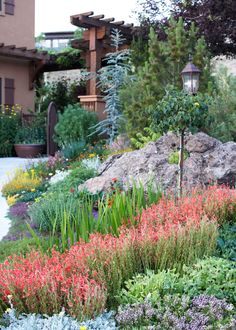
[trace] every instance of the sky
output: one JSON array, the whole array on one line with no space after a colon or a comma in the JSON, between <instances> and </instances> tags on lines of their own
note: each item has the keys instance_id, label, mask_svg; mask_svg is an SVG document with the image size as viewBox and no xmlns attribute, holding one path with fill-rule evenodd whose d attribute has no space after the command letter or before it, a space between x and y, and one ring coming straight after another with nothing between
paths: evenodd
<instances>
[{"instance_id":1,"label":"sky","mask_svg":"<svg viewBox=\"0 0 236 330\"><path fill-rule=\"evenodd\" d=\"M94 15L103 14L108 18L113 17L117 20L115 21L123 20L127 23L132 23L136 21L132 12L137 6L137 0L67 0L36 0L36 11L35 34L37 37L40 33L44 32L67 31L73 30L77 28L70 24L70 16L90 11L94 11Z\"/></svg>"}]
</instances>

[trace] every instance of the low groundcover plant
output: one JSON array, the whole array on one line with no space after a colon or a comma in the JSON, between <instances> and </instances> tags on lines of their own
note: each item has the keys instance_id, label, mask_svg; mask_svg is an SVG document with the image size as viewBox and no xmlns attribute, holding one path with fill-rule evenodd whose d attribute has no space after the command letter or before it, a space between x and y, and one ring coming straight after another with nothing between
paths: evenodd
<instances>
[{"instance_id":1,"label":"low groundcover plant","mask_svg":"<svg viewBox=\"0 0 236 330\"><path fill-rule=\"evenodd\" d=\"M162 300L156 301L156 304L151 304L147 301L131 305L127 305L119 308L118 312L115 318L119 325L124 329L132 329L132 326L137 325L144 325L149 326L148 329L154 329L167 330L171 329L176 330L194 330L217 329L226 330L233 329L236 325L234 306L228 303L213 296L204 295L200 295L193 298L184 295L181 297L179 296L165 295Z\"/></svg>"}]
</instances>

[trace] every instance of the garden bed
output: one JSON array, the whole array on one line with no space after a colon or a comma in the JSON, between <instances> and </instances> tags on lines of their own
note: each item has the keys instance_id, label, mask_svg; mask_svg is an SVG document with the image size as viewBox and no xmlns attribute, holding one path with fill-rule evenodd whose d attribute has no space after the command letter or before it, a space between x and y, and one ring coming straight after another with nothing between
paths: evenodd
<instances>
[{"instance_id":1,"label":"garden bed","mask_svg":"<svg viewBox=\"0 0 236 330\"><path fill-rule=\"evenodd\" d=\"M86 162L80 161L69 163L57 156L37 165L18 176L2 188L3 192L14 205L9 209L17 223L24 212L23 221L29 222L25 227L32 238L25 238L16 242L3 243L10 253L2 253L2 263L0 269L0 291L2 312L11 307L4 316L5 324L19 325L31 321L34 326L62 322L81 328L92 329L115 328L132 329L171 329L178 329L178 323L186 330L191 326L201 329L213 325L217 329L232 329L235 324L235 247L236 193L234 189L214 186L203 189L195 189L178 200L170 194L164 195L158 190L151 189L145 194L143 187L138 185L131 191L124 192L121 183L114 178L111 182L110 191L103 195L93 196L77 190L78 184L95 174L96 170L85 166ZM28 314L20 320L15 313ZM90 165L96 162L94 154L90 159ZM45 318L41 316L46 314L51 317ZM112 312L106 313L106 309Z\"/></svg>"}]
</instances>

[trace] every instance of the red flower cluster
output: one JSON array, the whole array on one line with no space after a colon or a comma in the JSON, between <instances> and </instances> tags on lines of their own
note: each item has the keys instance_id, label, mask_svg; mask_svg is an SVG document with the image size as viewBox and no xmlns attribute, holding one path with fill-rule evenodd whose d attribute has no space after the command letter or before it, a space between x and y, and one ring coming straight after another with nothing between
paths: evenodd
<instances>
[{"instance_id":1,"label":"red flower cluster","mask_svg":"<svg viewBox=\"0 0 236 330\"><path fill-rule=\"evenodd\" d=\"M190 220L196 223L199 223L203 217L207 217L208 219L217 221L220 225L225 222L229 222L233 215L236 214L236 190L225 187L210 186L205 190L193 190L190 195L184 197L176 201L174 198L162 198L158 204L154 205L142 213L142 223L145 221L153 221L157 224L168 224L172 223L177 224L182 223L186 223Z\"/></svg>"},{"instance_id":2,"label":"red flower cluster","mask_svg":"<svg viewBox=\"0 0 236 330\"><path fill-rule=\"evenodd\" d=\"M60 312L61 308L65 307L66 311L77 318L90 317L104 309L107 297L110 303L124 281L147 268L154 269L159 269L175 267L192 262L194 258L200 257L207 253L211 253L215 245L218 223L231 220L236 214L236 191L225 187L212 187L200 192L194 191L191 196L187 196L177 201L171 198L164 198L157 204L144 211L139 222L135 226L121 227L119 238L108 235L92 234L88 243L80 242L63 255L54 251L50 257L34 251L25 258L13 256L0 266L0 296L6 303L8 294L12 295L12 299L16 309L20 311L52 314Z\"/></svg>"},{"instance_id":3,"label":"red flower cluster","mask_svg":"<svg viewBox=\"0 0 236 330\"><path fill-rule=\"evenodd\" d=\"M8 295L13 295L13 301L19 312L29 312L49 314L59 313L64 306L69 314L80 319L85 315L91 317L96 313L100 312L104 308L106 301L106 290L103 285L97 283L87 275L77 272L73 264L64 264L64 256L58 252L53 251L51 258L38 252L34 251L26 258L15 256L10 258L1 265L1 277L0 281L1 293L2 298L6 301Z\"/></svg>"}]
</instances>

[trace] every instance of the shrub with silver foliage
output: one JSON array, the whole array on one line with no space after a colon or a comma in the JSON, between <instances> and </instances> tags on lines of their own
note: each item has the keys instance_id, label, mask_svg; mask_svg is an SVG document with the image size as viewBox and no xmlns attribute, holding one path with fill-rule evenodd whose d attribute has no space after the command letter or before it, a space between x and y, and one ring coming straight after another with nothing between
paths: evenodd
<instances>
[{"instance_id":1,"label":"shrub with silver foliage","mask_svg":"<svg viewBox=\"0 0 236 330\"><path fill-rule=\"evenodd\" d=\"M105 330L103 329L111 330L116 329L115 322L113 316L113 312L105 313L92 320L90 320L83 322L79 322L72 318L73 317L66 316L64 310L59 314L54 315L50 317L49 316L35 315L37 314L20 315L17 319L14 309L11 309L10 312L4 315L4 318L9 325L5 327L1 327L2 330L64 330L80 330L82 326L86 326L86 330Z\"/></svg>"},{"instance_id":2,"label":"shrub with silver foliage","mask_svg":"<svg viewBox=\"0 0 236 330\"><path fill-rule=\"evenodd\" d=\"M99 156L97 156L95 157L82 160L81 164L87 168L93 170L98 171L99 167L100 167L101 163Z\"/></svg>"}]
</instances>

